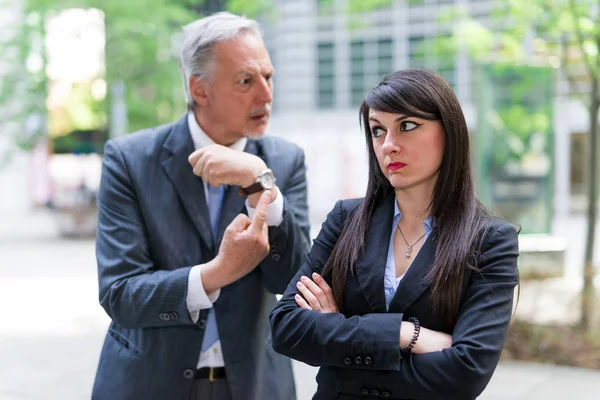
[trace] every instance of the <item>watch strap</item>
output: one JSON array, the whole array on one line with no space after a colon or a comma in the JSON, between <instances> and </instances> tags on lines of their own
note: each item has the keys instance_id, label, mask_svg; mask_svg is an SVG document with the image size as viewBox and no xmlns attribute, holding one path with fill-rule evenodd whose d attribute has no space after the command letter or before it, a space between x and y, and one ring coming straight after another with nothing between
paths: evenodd
<instances>
[{"instance_id":1,"label":"watch strap","mask_svg":"<svg viewBox=\"0 0 600 400\"><path fill-rule=\"evenodd\" d=\"M259 182L255 182L255 183L245 188L240 188L238 193L243 196L244 195L248 196L249 195L259 192L263 190L263 185Z\"/></svg>"}]
</instances>

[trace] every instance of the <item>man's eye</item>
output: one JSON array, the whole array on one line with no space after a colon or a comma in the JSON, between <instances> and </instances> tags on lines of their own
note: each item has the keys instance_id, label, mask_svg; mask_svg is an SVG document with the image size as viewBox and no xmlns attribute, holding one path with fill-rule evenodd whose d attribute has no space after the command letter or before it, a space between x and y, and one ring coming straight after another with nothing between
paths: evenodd
<instances>
[{"instance_id":1,"label":"man's eye","mask_svg":"<svg viewBox=\"0 0 600 400\"><path fill-rule=\"evenodd\" d=\"M250 84L251 80L250 78L245 78L243 79L242 79L238 82L241 83L242 85L246 85Z\"/></svg>"}]
</instances>

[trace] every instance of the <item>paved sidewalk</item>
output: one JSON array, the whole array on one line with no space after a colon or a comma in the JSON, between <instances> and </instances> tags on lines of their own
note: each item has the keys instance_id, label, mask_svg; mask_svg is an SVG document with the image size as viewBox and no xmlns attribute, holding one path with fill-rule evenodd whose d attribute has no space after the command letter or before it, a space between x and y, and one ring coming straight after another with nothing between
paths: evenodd
<instances>
[{"instance_id":1,"label":"paved sidewalk","mask_svg":"<svg viewBox=\"0 0 600 400\"><path fill-rule=\"evenodd\" d=\"M2 222L18 218L0 218L0 310L0 400L68 400L89 399L100 348L109 319L98 304L94 242L90 240L64 240L57 238L47 216L42 213L36 218L30 218L11 228ZM512 362L502 362L480 400L583 400L600 398L600 372L573 368ZM316 386L315 380L316 368L294 362L299 400L310 400ZM521 305L525 308L540 295L525 288L521 295ZM535 313L545 313L544 303L535 308Z\"/></svg>"},{"instance_id":2,"label":"paved sidewalk","mask_svg":"<svg viewBox=\"0 0 600 400\"><path fill-rule=\"evenodd\" d=\"M514 362L501 362L498 367L490 383L484 392L478 399L483 400L562 400L566 399L575 400L597 400L600 396L600 371L530 363ZM313 377L317 369L304 364L296 363L294 367L297 379L298 400L310 400L316 388Z\"/></svg>"},{"instance_id":3,"label":"paved sidewalk","mask_svg":"<svg viewBox=\"0 0 600 400\"><path fill-rule=\"evenodd\" d=\"M486 400L559 400L567 399L576 400L595 400L600 398L600 370L587 370L576 368L516 362L502 362L484 393L479 399Z\"/></svg>"}]
</instances>

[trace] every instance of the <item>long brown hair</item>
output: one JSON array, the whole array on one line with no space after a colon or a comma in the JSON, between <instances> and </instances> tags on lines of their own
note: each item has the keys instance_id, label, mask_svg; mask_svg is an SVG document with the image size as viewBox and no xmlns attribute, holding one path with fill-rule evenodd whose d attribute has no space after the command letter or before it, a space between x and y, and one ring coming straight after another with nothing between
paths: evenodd
<instances>
[{"instance_id":1,"label":"long brown hair","mask_svg":"<svg viewBox=\"0 0 600 400\"><path fill-rule=\"evenodd\" d=\"M489 225L489 214L483 205L476 199L470 162L469 136L465 119L458 100L450 86L438 75L430 71L418 69L408 69L395 72L387 76L366 97L360 108L360 117L368 149L369 165L369 179L366 195L360 206L348 219L322 273L332 273L333 292L339 309L343 310L343 292L348 273L353 274L353 266L363 252L373 210L383 199L394 195L394 189L381 170L374 151L368 118L370 109L440 121L445 135L445 145L442 162L429 209L435 223L432 234L437 244L434 263L427 276L432 288L431 300L433 309L450 327L454 325L460 304L463 278L467 268L477 269L476 260Z\"/></svg>"}]
</instances>

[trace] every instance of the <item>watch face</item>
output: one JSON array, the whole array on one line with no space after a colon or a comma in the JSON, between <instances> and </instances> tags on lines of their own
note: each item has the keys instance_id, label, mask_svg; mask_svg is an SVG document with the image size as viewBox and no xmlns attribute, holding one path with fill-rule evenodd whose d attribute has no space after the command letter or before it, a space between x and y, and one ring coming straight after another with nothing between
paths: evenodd
<instances>
[{"instance_id":1,"label":"watch face","mask_svg":"<svg viewBox=\"0 0 600 400\"><path fill-rule=\"evenodd\" d=\"M275 184L276 179L273 173L271 172L266 172L260 176L260 182L261 186L265 189L272 189Z\"/></svg>"}]
</instances>

